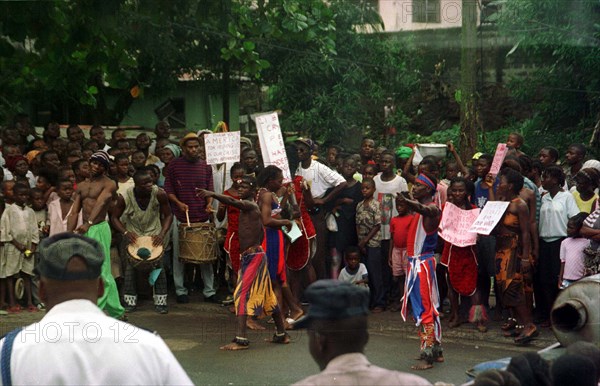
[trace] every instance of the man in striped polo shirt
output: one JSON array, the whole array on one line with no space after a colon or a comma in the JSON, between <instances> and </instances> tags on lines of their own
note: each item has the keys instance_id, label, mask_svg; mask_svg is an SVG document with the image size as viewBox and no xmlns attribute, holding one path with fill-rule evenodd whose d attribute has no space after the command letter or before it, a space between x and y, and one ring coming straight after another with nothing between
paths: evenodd
<instances>
[{"instance_id":1,"label":"man in striped polo shirt","mask_svg":"<svg viewBox=\"0 0 600 386\"><path fill-rule=\"evenodd\" d=\"M176 232L180 223L187 223L186 211L189 215L189 221L193 223L206 222L210 220L210 211L212 198L206 198L196 197L196 188L214 191L211 167L200 156L203 143L195 133L190 133L183 137L180 143L182 150L182 157L172 160L168 165L165 175L164 188L168 195L174 215L173 228ZM188 290L183 286L184 272L184 264L179 261L179 235L173 234L173 273L178 303L189 303ZM215 302L214 274L212 264L201 264L200 267L202 280L204 284L203 294L205 301Z\"/></svg>"}]
</instances>

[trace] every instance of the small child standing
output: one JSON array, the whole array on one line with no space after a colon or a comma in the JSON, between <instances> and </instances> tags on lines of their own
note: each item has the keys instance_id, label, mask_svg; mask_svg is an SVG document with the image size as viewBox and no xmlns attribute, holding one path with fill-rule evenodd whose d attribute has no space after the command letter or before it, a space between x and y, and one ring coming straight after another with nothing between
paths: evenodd
<instances>
[{"instance_id":1,"label":"small child standing","mask_svg":"<svg viewBox=\"0 0 600 386\"><path fill-rule=\"evenodd\" d=\"M46 203L44 199L44 192L37 188L31 188L31 207L35 214L40 243L44 238L48 237L49 228L48 223ZM32 295L34 303L40 310L45 309L45 306L39 297L39 278L34 276L31 280L32 282ZM38 261L33 261L36 266Z\"/></svg>"},{"instance_id":2,"label":"small child standing","mask_svg":"<svg viewBox=\"0 0 600 386\"><path fill-rule=\"evenodd\" d=\"M73 204L72 196L74 191L72 182L68 179L59 181L56 192L59 198L59 199L53 201L48 204L48 213L49 235L52 236L58 233L65 232L67 231L67 220L71 212ZM79 212L77 227L82 224L82 214Z\"/></svg>"},{"instance_id":3,"label":"small child standing","mask_svg":"<svg viewBox=\"0 0 600 386\"><path fill-rule=\"evenodd\" d=\"M338 280L352 284L368 288L368 272L366 266L360 262L360 251L358 247L354 246L348 246L344 252L345 256L344 255L346 266L339 273Z\"/></svg>"},{"instance_id":4,"label":"small child standing","mask_svg":"<svg viewBox=\"0 0 600 386\"><path fill-rule=\"evenodd\" d=\"M392 218L390 222L390 231L392 242L392 246L389 250L388 259L388 263L392 269L392 286L390 296L390 312L397 312L401 310L401 300L403 296L406 275L408 267L408 260L406 252L408 230L414 215L409 209L405 201L396 196L396 207L398 215Z\"/></svg>"},{"instance_id":5,"label":"small child standing","mask_svg":"<svg viewBox=\"0 0 600 386\"><path fill-rule=\"evenodd\" d=\"M381 222L382 216L381 203L373 197L375 190L375 183L372 178L367 178L362 181L361 190L364 200L358 203L356 213L356 222L357 234L359 242L358 246L365 259L366 266L370 276L369 283L371 294L371 305L373 313L379 313L385 310L381 248Z\"/></svg>"},{"instance_id":6,"label":"small child standing","mask_svg":"<svg viewBox=\"0 0 600 386\"><path fill-rule=\"evenodd\" d=\"M0 256L0 278L7 278L9 301L9 312L17 313L22 309L16 303L14 288L14 279L19 273L23 274L24 283L27 306L29 311L39 311L32 303L31 288L31 277L33 276L34 262L33 254L39 242L39 235L34 211L26 205L30 198L30 189L28 185L16 184L13 189L14 195L14 204L7 205L0 221L0 242L2 242L2 252Z\"/></svg>"},{"instance_id":7,"label":"small child standing","mask_svg":"<svg viewBox=\"0 0 600 386\"><path fill-rule=\"evenodd\" d=\"M584 259L585 260L584 250L589 244L589 240L581 236L580 231L584 222L587 217L587 213L582 212L568 219L567 226L567 238L561 242L560 251L560 257L561 265L558 283L560 289L566 288L574 282L584 277L585 273Z\"/></svg>"}]
</instances>

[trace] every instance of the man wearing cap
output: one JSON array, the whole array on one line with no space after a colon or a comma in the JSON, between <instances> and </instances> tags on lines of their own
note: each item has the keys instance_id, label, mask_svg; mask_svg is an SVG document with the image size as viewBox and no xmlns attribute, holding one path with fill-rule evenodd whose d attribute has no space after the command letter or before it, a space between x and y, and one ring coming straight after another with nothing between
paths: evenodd
<instances>
[{"instance_id":1,"label":"man wearing cap","mask_svg":"<svg viewBox=\"0 0 600 386\"><path fill-rule=\"evenodd\" d=\"M306 316L297 321L294 325L294 329L307 328L309 340L309 348L311 355L322 371L318 374L299 381L296 385L431 385L427 380L415 375L381 368L370 363L364 354L364 350L369 338L368 329L368 321L369 291L365 288L335 280L319 280L308 287L305 292L306 298L310 305Z\"/></svg>"},{"instance_id":2,"label":"man wearing cap","mask_svg":"<svg viewBox=\"0 0 600 386\"><path fill-rule=\"evenodd\" d=\"M40 297L49 309L42 320L18 330L11 331L0 342L0 362L2 366L2 384L114 384L131 384L192 385L191 381L162 339L156 335L132 325L108 317L95 305L104 290L104 281L100 277L105 261L103 247L95 240L72 233L60 233L42 241L38 250L39 262L37 269L40 276Z\"/></svg>"},{"instance_id":3,"label":"man wearing cap","mask_svg":"<svg viewBox=\"0 0 600 386\"><path fill-rule=\"evenodd\" d=\"M106 176L110 160L107 152L101 150L94 153L90 158L90 179L80 182L74 195L74 202L67 223L67 229L94 239L102 245L104 253L104 263L102 267L102 278L104 282L104 293L98 298L98 306L108 312L110 316L117 318L123 317L125 310L121 304L117 287L111 271L110 248L112 238L110 226L107 220L108 209L116 195L117 188L115 182ZM80 209L82 213L83 224L76 229Z\"/></svg>"},{"instance_id":4,"label":"man wearing cap","mask_svg":"<svg viewBox=\"0 0 600 386\"><path fill-rule=\"evenodd\" d=\"M148 170L138 170L133 177L135 185L123 194L118 196L117 203L112 216L112 222L115 230L123 235L129 244L135 244L139 236L152 236L152 249L162 247L168 244L168 238L173 218L167 194L157 186L153 184L153 180ZM167 302L167 281L161 258L153 269L159 272L154 278L154 299L155 311L160 314L168 313ZM132 263L127 258L125 273L124 300L129 312L134 311L137 305L136 276L136 270ZM147 248L138 248L137 253L141 259L148 258L152 251ZM152 279L155 271L151 271L150 275Z\"/></svg>"},{"instance_id":5,"label":"man wearing cap","mask_svg":"<svg viewBox=\"0 0 600 386\"><path fill-rule=\"evenodd\" d=\"M196 197L196 189L204 189L213 191L214 187L211 167L201 157L203 142L195 133L189 133L183 137L180 144L182 151L182 157L174 159L168 164L165 174L164 188L168 195L175 218L174 219L173 229L176 230L179 224L188 222L188 216L190 223L209 222L212 211L212 198ZM184 264L179 261L179 237L173 234L173 273L178 303L189 303L188 292L183 283L184 275ZM205 301L215 302L214 276L212 264L200 264L201 275L204 285L203 294Z\"/></svg>"},{"instance_id":6,"label":"man wearing cap","mask_svg":"<svg viewBox=\"0 0 600 386\"><path fill-rule=\"evenodd\" d=\"M311 156L314 148L314 143L311 139L305 138L299 138L295 141L298 158L300 163L294 175L303 177L303 187L311 191L312 203L307 200L306 204L316 231L317 248L312 263L318 279L328 278L329 274L327 271L327 257L328 253L327 240L327 228L325 220L325 214L322 208L324 204L334 199L346 187L347 183L345 179L340 174L321 163L313 160ZM331 190L326 194L327 189Z\"/></svg>"}]
</instances>

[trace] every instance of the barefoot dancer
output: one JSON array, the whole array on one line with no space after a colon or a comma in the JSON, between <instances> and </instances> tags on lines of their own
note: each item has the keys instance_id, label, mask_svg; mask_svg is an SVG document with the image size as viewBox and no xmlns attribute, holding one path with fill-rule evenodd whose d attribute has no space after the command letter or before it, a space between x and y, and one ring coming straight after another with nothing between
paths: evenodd
<instances>
[{"instance_id":1,"label":"barefoot dancer","mask_svg":"<svg viewBox=\"0 0 600 386\"><path fill-rule=\"evenodd\" d=\"M102 269L102 278L104 282L104 293L98 300L98 306L111 316L117 318L122 318L125 312L120 302L117 286L111 272L110 254L111 234L110 226L106 219L108 209L116 195L117 187L114 181L105 175L110 165L108 152L98 151L91 156L90 160L91 178L79 184L74 196L74 202L67 223L67 229L96 240L101 244L105 253L105 259ZM81 209L84 223L76 228Z\"/></svg>"},{"instance_id":2,"label":"barefoot dancer","mask_svg":"<svg viewBox=\"0 0 600 386\"><path fill-rule=\"evenodd\" d=\"M420 355L418 359L419 363L410 368L417 370L423 370L432 368L434 362L444 362L441 344L441 327L438 310L439 302L439 296L435 271L436 263L434 253L437 242L437 230L441 216L441 212L433 202L433 196L436 191L436 179L420 173L415 179L412 192L414 199L409 199L401 195L397 196L409 206L416 214L408 231L407 250L409 268L406 279L405 292L402 307L402 317L406 321L408 298L410 298L413 316L420 329L419 335L421 343Z\"/></svg>"},{"instance_id":3,"label":"barefoot dancer","mask_svg":"<svg viewBox=\"0 0 600 386\"><path fill-rule=\"evenodd\" d=\"M237 319L237 331L236 336L231 343L221 347L222 350L243 350L249 348L249 341L247 337L247 324L248 316L256 316L273 314L277 331L270 342L277 343L289 343L289 335L285 332L283 318L278 305L276 296L272 289L271 282L267 268L267 259L261 245L264 234L264 229L262 225L260 209L253 200L256 188L256 180L248 175L237 181L240 200L201 189L197 189L197 195L204 198L212 197L225 204L236 207L240 210L239 223L239 238L241 257L241 269L234 295Z\"/></svg>"}]
</instances>

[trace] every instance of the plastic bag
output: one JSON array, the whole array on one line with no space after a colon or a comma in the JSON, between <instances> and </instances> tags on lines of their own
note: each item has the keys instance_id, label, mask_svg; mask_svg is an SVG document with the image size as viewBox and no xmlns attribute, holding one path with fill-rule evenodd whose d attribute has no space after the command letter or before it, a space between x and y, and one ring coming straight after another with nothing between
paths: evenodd
<instances>
[{"instance_id":1,"label":"plastic bag","mask_svg":"<svg viewBox=\"0 0 600 386\"><path fill-rule=\"evenodd\" d=\"M327 229L332 232L337 232L338 230L337 222L335 217L333 213L329 213L325 218Z\"/></svg>"}]
</instances>

